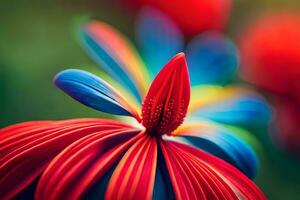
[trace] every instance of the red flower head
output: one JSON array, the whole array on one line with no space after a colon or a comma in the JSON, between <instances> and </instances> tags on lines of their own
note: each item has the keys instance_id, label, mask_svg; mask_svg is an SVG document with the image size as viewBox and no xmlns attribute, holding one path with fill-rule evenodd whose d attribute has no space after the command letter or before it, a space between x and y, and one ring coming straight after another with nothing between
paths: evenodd
<instances>
[{"instance_id":1,"label":"red flower head","mask_svg":"<svg viewBox=\"0 0 300 200\"><path fill-rule=\"evenodd\" d=\"M296 154L299 158L300 152L300 147L299 143L300 139L299 129L300 117L300 25L300 15L292 12L278 13L269 14L258 20L248 27L241 39L242 75L245 79L268 91L271 95L274 101L276 117L274 126L275 130L274 136L281 147L290 152Z\"/></svg>"},{"instance_id":2,"label":"red flower head","mask_svg":"<svg viewBox=\"0 0 300 200\"><path fill-rule=\"evenodd\" d=\"M172 0L122 0L124 4L138 8L148 6L158 9L170 17L179 27L185 34L190 37L200 33L201 32L209 30L222 30L225 26L227 22L231 8L232 1L230 0Z\"/></svg>"},{"instance_id":3,"label":"red flower head","mask_svg":"<svg viewBox=\"0 0 300 200\"><path fill-rule=\"evenodd\" d=\"M242 73L245 79L266 89L274 92L285 93L293 93L293 96L299 94L300 94L300 83L299 79L300 75L300 15L291 13L274 13L274 14L266 16L253 23L243 35L241 39L241 55L243 64Z\"/></svg>"},{"instance_id":4,"label":"red flower head","mask_svg":"<svg viewBox=\"0 0 300 200\"><path fill-rule=\"evenodd\" d=\"M252 147L241 138L251 138L244 130L232 126L237 125L264 123L269 120L269 108L261 97L246 89L231 86L225 87L205 84L217 82L232 74L236 67L235 48L230 42L217 35L207 40L197 39L187 52L190 62L194 64L188 68L184 53L179 53L174 57L161 69L165 62L165 58L180 47L175 29L170 23L158 23L164 27L154 35L146 35L151 46L144 45L145 49L161 48L165 46L174 47L165 51L162 55L149 53L157 61L148 63L155 64L163 57L161 65L147 68L135 49L122 34L106 23L91 21L83 26L80 33L82 43L91 56L116 82L112 80L105 81L101 78L83 70L70 69L60 72L54 79L54 83L70 96L85 105L106 113L127 117L125 122L103 119L79 119L56 121L45 121L27 122L0 129L0 199L25 198L33 198L37 200L76 199L227 199L241 199L254 200L267 199L249 178L255 177L258 166L258 160ZM160 15L150 23L151 15L146 14L141 20L153 25L165 18ZM175 38L168 40L158 36L163 32L172 33ZM155 26L140 26L139 30L148 30ZM189 72L193 75L191 86ZM221 65L217 67L209 67L213 65ZM151 84L151 76L155 77Z\"/></svg>"},{"instance_id":5,"label":"red flower head","mask_svg":"<svg viewBox=\"0 0 300 200\"><path fill-rule=\"evenodd\" d=\"M55 199L101 198L110 199L150 199L155 198L166 199L170 198L185 199L266 199L260 191L247 177L234 167L220 159L204 151L176 141L172 141L167 137L180 135L180 132L173 131L182 123L187 112L190 99L190 83L184 54L178 54L161 70L152 83L143 103L142 112L142 123L145 127L140 127L129 125L116 121L100 119L84 119L57 121L28 122L15 125L0 130L0 193L1 199L9 199L24 194L24 189L30 186L34 188L36 200ZM116 114L133 116L140 122L139 114L110 86L102 80L86 72L78 70L66 70L57 75L55 79L56 84L74 98L85 104L100 110L107 110ZM192 132L180 130L187 134Z\"/></svg>"}]
</instances>

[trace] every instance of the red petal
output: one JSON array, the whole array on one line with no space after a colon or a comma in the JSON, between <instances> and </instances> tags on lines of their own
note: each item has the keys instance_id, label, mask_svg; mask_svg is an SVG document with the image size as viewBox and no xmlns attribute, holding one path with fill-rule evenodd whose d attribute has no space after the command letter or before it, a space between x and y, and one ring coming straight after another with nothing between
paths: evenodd
<instances>
[{"instance_id":1,"label":"red petal","mask_svg":"<svg viewBox=\"0 0 300 200\"><path fill-rule=\"evenodd\" d=\"M61 151L66 147L77 140L87 135L97 132L101 133L109 129L114 130L112 129L128 128L128 126L114 121L95 119L79 119L75 120L37 122L37 125L33 122L28 122L11 126L0 130L1 139L0 142L0 155L4 155L0 157L0 195L2 199L10 199L16 195L33 182L42 172L50 161Z\"/></svg>"},{"instance_id":2,"label":"red petal","mask_svg":"<svg viewBox=\"0 0 300 200\"><path fill-rule=\"evenodd\" d=\"M255 185L255 184L239 171L237 169L218 158L198 149L186 145L173 142L168 142L162 141L160 144L165 158L167 167L173 187L173 190L177 199L207 199L211 200L218 199L248 199L265 200L266 198L260 190Z\"/></svg>"},{"instance_id":3,"label":"red petal","mask_svg":"<svg viewBox=\"0 0 300 200\"><path fill-rule=\"evenodd\" d=\"M134 131L122 128L123 129L118 129L108 130L104 132L97 132L80 139L69 146L52 161L46 169L37 186L35 199L39 200L40 199L80 199L96 181L100 179L120 157L124 151L130 147L133 143L145 135L141 134L136 135L136 131Z\"/></svg>"},{"instance_id":4,"label":"red petal","mask_svg":"<svg viewBox=\"0 0 300 200\"><path fill-rule=\"evenodd\" d=\"M142 114L142 123L147 129L150 134L159 135L168 134L174 130L182 123L184 118L186 114L189 103L190 97L190 85L188 72L185 57L183 53L180 53L171 60L166 65L159 73L154 80L143 103Z\"/></svg>"},{"instance_id":5,"label":"red petal","mask_svg":"<svg viewBox=\"0 0 300 200\"><path fill-rule=\"evenodd\" d=\"M34 128L43 127L43 126L49 124L47 125L52 125L53 123L53 121L30 121L28 122L19 123L14 125L13 125L0 129L0 140L4 140L7 136L8 137L15 135L15 133L20 132L25 132Z\"/></svg>"},{"instance_id":6,"label":"red petal","mask_svg":"<svg viewBox=\"0 0 300 200\"><path fill-rule=\"evenodd\" d=\"M109 200L110 199L152 199L152 196L154 185L157 157L157 144L156 139L152 137L146 136L144 139L140 140L133 145L127 152L123 157L114 172L109 182L106 192L105 199Z\"/></svg>"}]
</instances>

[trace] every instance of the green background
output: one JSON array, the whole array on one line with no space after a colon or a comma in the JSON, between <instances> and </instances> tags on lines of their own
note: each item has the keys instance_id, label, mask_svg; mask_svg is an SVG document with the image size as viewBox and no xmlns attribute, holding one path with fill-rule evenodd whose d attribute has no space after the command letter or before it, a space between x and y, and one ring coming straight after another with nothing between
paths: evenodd
<instances>
[{"instance_id":1,"label":"green background","mask_svg":"<svg viewBox=\"0 0 300 200\"><path fill-rule=\"evenodd\" d=\"M52 84L52 79L58 71L69 68L80 68L97 73L102 73L86 55L78 43L76 36L75 25L82 17L91 16L113 24L132 39L133 35L134 23L132 16L122 13L120 9L106 5L102 5L81 0L73 1L62 0L58 1L37 1L31 0L23 1L1 0L0 11L0 127L22 121L51 119L55 120L60 119L87 117L108 117L108 116L81 105L67 96ZM261 141L264 149L262 155L260 172L255 181L270 199L278 200L295 199L300 199L300 163L274 147L269 136L264 129L258 130L253 131ZM248 22L269 10L296 9L300 7L298 1L250 0L236 0L226 34L234 38L238 37L242 29Z\"/></svg>"}]
</instances>

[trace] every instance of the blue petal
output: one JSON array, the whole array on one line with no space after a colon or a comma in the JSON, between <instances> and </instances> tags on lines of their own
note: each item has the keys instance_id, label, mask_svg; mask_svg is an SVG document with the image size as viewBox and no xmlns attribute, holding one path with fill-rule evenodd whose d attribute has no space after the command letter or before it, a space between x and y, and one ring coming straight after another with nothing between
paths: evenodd
<instances>
[{"instance_id":1,"label":"blue petal","mask_svg":"<svg viewBox=\"0 0 300 200\"><path fill-rule=\"evenodd\" d=\"M230 163L241 171L250 178L254 178L257 173L259 164L257 156L251 146L246 143L241 139L237 136L230 132L224 129L225 130L219 130L216 132L200 133L196 136L182 136L182 138L186 139L188 143L196 147L204 150Z\"/></svg>"},{"instance_id":2,"label":"blue petal","mask_svg":"<svg viewBox=\"0 0 300 200\"><path fill-rule=\"evenodd\" d=\"M271 110L267 103L262 99L258 96L248 94L250 95L243 95L227 100L222 101L216 104L213 104L209 106L202 107L193 113L193 116L202 117L200 118L209 119L213 121L218 122L229 124L244 125L257 125L266 124L270 121L271 115Z\"/></svg>"},{"instance_id":3,"label":"blue petal","mask_svg":"<svg viewBox=\"0 0 300 200\"><path fill-rule=\"evenodd\" d=\"M106 190L109 182L110 178L112 175L117 165L116 163L115 165L110 168L103 176L102 178L94 183L85 194L82 199L87 200L93 200L104 199Z\"/></svg>"},{"instance_id":4,"label":"blue petal","mask_svg":"<svg viewBox=\"0 0 300 200\"><path fill-rule=\"evenodd\" d=\"M197 37L190 42L186 50L187 60L189 67L191 83L192 85L203 84L223 84L227 82L232 76L236 71L238 64L238 55L237 50L233 42L225 38L221 35L217 33L212 32L208 32Z\"/></svg>"},{"instance_id":5,"label":"blue petal","mask_svg":"<svg viewBox=\"0 0 300 200\"><path fill-rule=\"evenodd\" d=\"M169 18L159 11L152 8L147 8L142 10L138 18L136 31L137 39L138 44L144 59L148 67L150 68L152 77L153 78L168 61L175 55L183 50L183 37L181 33L177 27Z\"/></svg>"},{"instance_id":6,"label":"blue petal","mask_svg":"<svg viewBox=\"0 0 300 200\"><path fill-rule=\"evenodd\" d=\"M62 90L73 98L85 105L100 111L112 114L120 115L133 116L119 101L120 97L109 84L104 81L98 77L86 71L73 69L69 69L61 72L54 77L54 83Z\"/></svg>"},{"instance_id":7,"label":"blue petal","mask_svg":"<svg viewBox=\"0 0 300 200\"><path fill-rule=\"evenodd\" d=\"M100 66L111 76L116 80L126 87L134 96L138 102L141 102L141 94L140 94L138 89L133 81L130 76L125 70L118 59L114 57L109 48L106 48L101 42L97 41L90 35L89 35L87 31L83 30L80 33L80 37L83 45L88 53L95 62Z\"/></svg>"},{"instance_id":8,"label":"blue petal","mask_svg":"<svg viewBox=\"0 0 300 200\"><path fill-rule=\"evenodd\" d=\"M152 199L155 200L159 200L163 199L168 200L174 199L174 193L172 188L172 184L170 180L170 179L166 165L163 154L160 148L159 147L158 152L157 166L156 169L155 180Z\"/></svg>"}]
</instances>

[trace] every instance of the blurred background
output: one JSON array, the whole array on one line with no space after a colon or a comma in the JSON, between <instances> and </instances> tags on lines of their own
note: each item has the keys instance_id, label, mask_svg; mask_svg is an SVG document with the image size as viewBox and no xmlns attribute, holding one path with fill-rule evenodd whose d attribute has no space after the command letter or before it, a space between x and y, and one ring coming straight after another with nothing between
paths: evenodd
<instances>
[{"instance_id":1,"label":"blurred background","mask_svg":"<svg viewBox=\"0 0 300 200\"><path fill-rule=\"evenodd\" d=\"M187 41L200 32L212 29L222 32L227 36L235 41L240 50L241 66L234 80L242 84L249 84L254 87L267 98L274 110L273 123L268 127L261 127L252 131L262 143L263 150L259 175L255 181L268 197L275 200L300 198L300 59L300 1L293 0L191 0L189 5L181 5L180 0L176 0L172 6L162 3L154 3L150 0L72 0L46 0L42 1L32 0L1 0L0 16L0 127L19 122L32 120L77 118L82 117L107 117L102 114L84 106L69 98L52 84L52 79L57 72L67 68L80 68L97 73L101 72L80 46L76 34L76 24L83 18L92 17L109 23L116 27L134 42L134 25L136 14L140 8L148 4L156 7L171 17L185 34ZM200 18L197 26L187 22ZM192 6L194 1L205 2L199 6ZM184 13L190 9L193 11Z\"/></svg>"}]
</instances>

